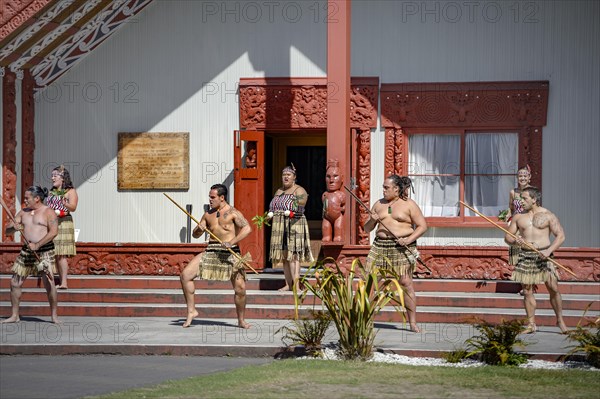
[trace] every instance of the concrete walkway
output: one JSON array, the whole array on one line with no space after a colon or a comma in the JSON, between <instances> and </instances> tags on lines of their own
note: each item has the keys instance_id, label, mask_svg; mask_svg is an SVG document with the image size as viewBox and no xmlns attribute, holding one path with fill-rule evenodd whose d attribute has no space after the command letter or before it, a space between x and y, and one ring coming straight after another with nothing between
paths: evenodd
<instances>
[{"instance_id":1,"label":"concrete walkway","mask_svg":"<svg viewBox=\"0 0 600 399\"><path fill-rule=\"evenodd\" d=\"M182 328L183 318L119 318L61 317L61 324L50 323L48 318L24 317L19 323L0 324L0 354L19 355L115 354L124 355L178 355L272 357L282 352L285 346L282 342L280 328L291 325L290 320L249 320L253 328L246 330L238 328L234 319L195 319L190 328ZM465 340L475 335L477 330L470 324L421 323L422 333L414 333L407 330L405 325L398 323L375 323L378 330L375 345L379 350L414 356L437 356L462 346ZM522 336L530 345L523 349L535 358L547 360L556 360L568 351L569 341L556 327L539 327L538 333ZM324 343L337 342L337 332L331 326L324 339Z\"/></svg>"},{"instance_id":2,"label":"concrete walkway","mask_svg":"<svg viewBox=\"0 0 600 399\"><path fill-rule=\"evenodd\" d=\"M62 317L62 323L58 325L49 322L49 318L24 317L19 323L0 324L0 393L1 399L16 398L76 398L91 395L99 395L144 386L157 384L172 379L178 379L226 370L253 364L258 365L273 361L275 357L283 353L280 328L291 324L286 320L249 320L253 327L248 330L237 328L236 320L222 319L218 320L196 319L190 328L182 328L183 318L108 318ZM443 353L463 346L465 340L476 334L474 327L467 324L420 323L422 333L414 333L407 330L404 325L396 323L376 323L378 331L375 343L378 350L413 356L438 357ZM568 351L569 342L555 327L543 327L535 334L522 337L530 344L524 350L538 359L555 360ZM325 336L324 343L337 342L337 333L332 326Z\"/></svg>"}]
</instances>

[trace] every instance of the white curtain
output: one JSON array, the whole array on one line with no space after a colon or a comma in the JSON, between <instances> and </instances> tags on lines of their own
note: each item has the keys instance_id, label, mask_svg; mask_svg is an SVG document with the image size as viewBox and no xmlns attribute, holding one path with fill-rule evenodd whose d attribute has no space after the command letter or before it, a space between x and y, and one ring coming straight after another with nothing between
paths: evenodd
<instances>
[{"instance_id":1,"label":"white curtain","mask_svg":"<svg viewBox=\"0 0 600 399\"><path fill-rule=\"evenodd\" d=\"M497 216L500 211L508 208L508 199L510 190L515 186L515 174L518 167L518 133L474 133L465 135L465 202L471 205L480 212L488 216ZM474 212L466 209L466 216L475 216Z\"/></svg>"},{"instance_id":2,"label":"white curtain","mask_svg":"<svg viewBox=\"0 0 600 399\"><path fill-rule=\"evenodd\" d=\"M413 197L426 217L459 217L460 160L461 152L460 144L461 136L452 134L417 134L409 136L409 157L408 172L415 186L415 193ZM465 172L464 183L465 201L482 213L489 216L497 216L499 211L507 208L509 192L516 184L515 176L518 159L518 133L467 133L465 137ZM466 216L476 216L471 210L466 209Z\"/></svg>"},{"instance_id":3,"label":"white curtain","mask_svg":"<svg viewBox=\"0 0 600 399\"><path fill-rule=\"evenodd\" d=\"M447 134L443 135L425 134L418 134L409 136L409 159L408 172L414 184L415 192L413 199L420 207L425 217L436 216L452 217L458 216L459 206L460 158L460 136Z\"/></svg>"}]
</instances>

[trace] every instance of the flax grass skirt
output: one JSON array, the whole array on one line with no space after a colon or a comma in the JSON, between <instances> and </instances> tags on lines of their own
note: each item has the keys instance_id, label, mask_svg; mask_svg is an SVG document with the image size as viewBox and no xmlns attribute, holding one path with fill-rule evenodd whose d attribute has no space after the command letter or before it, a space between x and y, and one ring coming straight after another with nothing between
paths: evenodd
<instances>
[{"instance_id":1,"label":"flax grass skirt","mask_svg":"<svg viewBox=\"0 0 600 399\"><path fill-rule=\"evenodd\" d=\"M270 259L274 264L285 260L290 261L297 259L301 262L312 262L314 261L310 246L309 227L306 219L304 215L298 218L290 218L285 216L282 211L276 211L273 217L270 250Z\"/></svg>"},{"instance_id":2,"label":"flax grass skirt","mask_svg":"<svg viewBox=\"0 0 600 399\"><path fill-rule=\"evenodd\" d=\"M393 270L400 276L407 274L412 276L416 263L416 258L407 248L397 243L395 239L387 239L376 237L367 257L367 270L371 271L373 267L382 268L389 268ZM407 246L414 254L418 256L416 243L412 243Z\"/></svg>"},{"instance_id":3,"label":"flax grass skirt","mask_svg":"<svg viewBox=\"0 0 600 399\"><path fill-rule=\"evenodd\" d=\"M525 248L520 248L519 260L512 274L510 279L525 285L539 284L544 283L552 278L558 278L555 267L550 261L541 259L541 257L537 252L529 250Z\"/></svg>"},{"instance_id":4,"label":"flax grass skirt","mask_svg":"<svg viewBox=\"0 0 600 399\"><path fill-rule=\"evenodd\" d=\"M74 225L73 219L71 215L68 215L62 218L59 218L58 233L54 240L55 250L55 254L58 256L75 256L76 254L75 238Z\"/></svg>"},{"instance_id":5,"label":"flax grass skirt","mask_svg":"<svg viewBox=\"0 0 600 399\"><path fill-rule=\"evenodd\" d=\"M39 262L33 253L29 248L24 245L21 250L19 255L16 259L11 270L13 273L22 277L36 276L36 277L41 275L42 271L38 269ZM36 252L42 262L46 264L53 274L57 274L57 269L55 261L55 252L50 243L43 246ZM44 250L44 248L49 248L51 249Z\"/></svg>"},{"instance_id":6,"label":"flax grass skirt","mask_svg":"<svg viewBox=\"0 0 600 399\"><path fill-rule=\"evenodd\" d=\"M236 257L219 243L209 243L207 248L203 255L198 272L198 275L201 279L225 281L230 280L240 274L245 278L246 278L244 266L238 262ZM231 248L236 253L240 254L239 247L235 246Z\"/></svg>"}]
</instances>

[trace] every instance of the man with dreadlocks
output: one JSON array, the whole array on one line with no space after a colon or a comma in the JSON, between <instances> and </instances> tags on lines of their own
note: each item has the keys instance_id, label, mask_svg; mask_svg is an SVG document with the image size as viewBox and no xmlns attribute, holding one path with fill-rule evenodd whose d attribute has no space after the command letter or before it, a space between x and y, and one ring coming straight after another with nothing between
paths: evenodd
<instances>
[{"instance_id":1,"label":"man with dreadlocks","mask_svg":"<svg viewBox=\"0 0 600 399\"><path fill-rule=\"evenodd\" d=\"M28 188L24 195L25 208L18 212L14 219L13 224L9 224L6 229L6 234L10 235L17 231L21 232L26 241L12 268L13 275L11 281L11 299L12 315L1 323L12 323L20 321L19 308L23 284L27 277L32 275L41 277L45 287L50 305L52 322L58 323L57 308L57 292L53 275L56 267L53 240L58 232L58 223L56 213L43 203L48 191L36 185Z\"/></svg>"},{"instance_id":2,"label":"man with dreadlocks","mask_svg":"<svg viewBox=\"0 0 600 399\"><path fill-rule=\"evenodd\" d=\"M370 213L370 218L365 224L364 228L366 232L371 232L377 226L376 236L367 258L367 271L374 267L381 268L392 268L400 277L400 282L405 292L405 303L411 332L421 332L416 322L416 298L412 282L412 278L418 254L415 241L427 231L427 225L424 217L417 203L408 197L412 184L410 178L392 175L385 179L383 186L383 198L377 201L373 206Z\"/></svg>"}]
</instances>

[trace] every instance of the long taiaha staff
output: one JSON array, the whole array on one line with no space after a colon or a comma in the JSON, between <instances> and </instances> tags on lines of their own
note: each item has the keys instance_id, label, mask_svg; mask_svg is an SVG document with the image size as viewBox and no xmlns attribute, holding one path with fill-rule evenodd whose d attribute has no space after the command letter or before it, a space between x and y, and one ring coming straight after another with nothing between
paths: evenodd
<instances>
[{"instance_id":1,"label":"long taiaha staff","mask_svg":"<svg viewBox=\"0 0 600 399\"><path fill-rule=\"evenodd\" d=\"M432 274L432 270L426 265L420 257L411 250L407 245L400 244L409 251L414 258L423 266L426 268L429 274ZM361 205L370 213L371 211L367 205L355 194L348 187L344 185L344 187L360 205ZM396 240L396 243L399 238L384 224L382 220L377 221L387 230L391 233Z\"/></svg>"},{"instance_id":2,"label":"long taiaha staff","mask_svg":"<svg viewBox=\"0 0 600 399\"><path fill-rule=\"evenodd\" d=\"M519 238L495 222L479 212L475 209L462 201L458 201L479 216L483 217L484 219L516 240L520 239ZM575 277L578 276L570 270L553 259L549 257L545 258L557 266L558 266ZM526 241L522 240L525 245L530 249L542 256L545 257L539 250L532 245Z\"/></svg>"},{"instance_id":3,"label":"long taiaha staff","mask_svg":"<svg viewBox=\"0 0 600 399\"><path fill-rule=\"evenodd\" d=\"M252 266L247 263L247 261L229 247L225 248L232 254L241 262L255 273L258 274L258 273ZM174 200L170 196L165 193L163 193L166 197L197 224L201 223L193 216L183 208ZM224 242L207 228L203 229L210 234L209 235L221 244Z\"/></svg>"}]
</instances>

